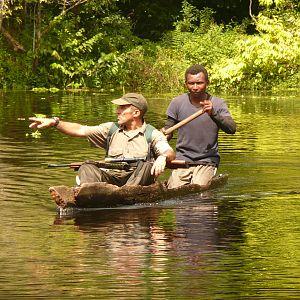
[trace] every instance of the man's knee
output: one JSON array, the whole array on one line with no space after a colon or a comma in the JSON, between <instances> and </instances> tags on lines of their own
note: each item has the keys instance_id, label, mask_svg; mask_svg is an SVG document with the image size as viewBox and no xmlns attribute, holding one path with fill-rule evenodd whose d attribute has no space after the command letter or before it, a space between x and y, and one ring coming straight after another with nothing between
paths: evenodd
<instances>
[{"instance_id":1,"label":"man's knee","mask_svg":"<svg viewBox=\"0 0 300 300\"><path fill-rule=\"evenodd\" d=\"M100 169L96 166L92 164L87 163L83 163L85 164L82 164L78 171L78 176L80 184L85 183L98 182L102 182L103 180L103 173L101 169Z\"/></svg>"},{"instance_id":2,"label":"man's knee","mask_svg":"<svg viewBox=\"0 0 300 300\"><path fill-rule=\"evenodd\" d=\"M192 183L197 184L201 186L206 186L210 184L213 177L215 176L217 168L212 166L199 166L195 171L192 181Z\"/></svg>"},{"instance_id":3,"label":"man's knee","mask_svg":"<svg viewBox=\"0 0 300 300\"><path fill-rule=\"evenodd\" d=\"M139 162L139 163L136 169L129 178L126 183L126 185L139 185L146 186L151 184L155 182L155 178L151 173L152 164L149 162Z\"/></svg>"}]
</instances>

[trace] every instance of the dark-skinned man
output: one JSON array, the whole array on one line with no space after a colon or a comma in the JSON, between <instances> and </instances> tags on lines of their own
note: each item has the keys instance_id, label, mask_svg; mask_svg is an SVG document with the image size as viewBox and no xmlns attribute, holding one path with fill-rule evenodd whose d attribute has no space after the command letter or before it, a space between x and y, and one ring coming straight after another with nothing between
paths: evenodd
<instances>
[{"instance_id":1,"label":"dark-skinned man","mask_svg":"<svg viewBox=\"0 0 300 300\"><path fill-rule=\"evenodd\" d=\"M190 122L178 129L178 135L176 147L176 159L186 161L188 167L183 168L179 168L173 171L168 181L168 188L174 188L191 183L205 186L209 184L216 172L220 162L220 155L218 149L218 133L220 129L229 134L234 134L236 131L236 125L229 111L225 101L208 93L207 89L209 82L207 70L201 65L197 64L187 68L185 75L185 84L188 92L174 98L171 102L167 110L167 120L162 132L179 122L185 119L200 109L203 109L204 113ZM172 134L167 136L168 140L172 139Z\"/></svg>"}]
</instances>

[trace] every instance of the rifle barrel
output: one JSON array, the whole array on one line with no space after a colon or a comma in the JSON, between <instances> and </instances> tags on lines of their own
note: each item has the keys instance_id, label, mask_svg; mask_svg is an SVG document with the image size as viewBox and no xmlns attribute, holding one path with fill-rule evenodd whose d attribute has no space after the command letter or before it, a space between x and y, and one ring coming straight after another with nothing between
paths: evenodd
<instances>
[{"instance_id":1,"label":"rifle barrel","mask_svg":"<svg viewBox=\"0 0 300 300\"><path fill-rule=\"evenodd\" d=\"M146 159L144 158L112 158L108 157L103 161L108 162L119 163L123 162L122 163L126 162L124 163L129 163L141 161L146 161Z\"/></svg>"},{"instance_id":2,"label":"rifle barrel","mask_svg":"<svg viewBox=\"0 0 300 300\"><path fill-rule=\"evenodd\" d=\"M65 163L63 164L48 164L47 166L50 168L65 167L70 167L77 164L72 163Z\"/></svg>"}]
</instances>

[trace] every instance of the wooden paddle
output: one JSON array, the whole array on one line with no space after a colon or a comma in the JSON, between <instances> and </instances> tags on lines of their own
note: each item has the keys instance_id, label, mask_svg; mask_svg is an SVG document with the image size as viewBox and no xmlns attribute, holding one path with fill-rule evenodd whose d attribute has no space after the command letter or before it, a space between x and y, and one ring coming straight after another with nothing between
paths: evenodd
<instances>
[{"instance_id":1,"label":"wooden paddle","mask_svg":"<svg viewBox=\"0 0 300 300\"><path fill-rule=\"evenodd\" d=\"M204 112L204 110L203 109L199 109L199 110L185 119L184 119L178 123L171 127L165 130L164 134L167 135L171 134L172 132L188 123L197 117L203 114Z\"/></svg>"}]
</instances>

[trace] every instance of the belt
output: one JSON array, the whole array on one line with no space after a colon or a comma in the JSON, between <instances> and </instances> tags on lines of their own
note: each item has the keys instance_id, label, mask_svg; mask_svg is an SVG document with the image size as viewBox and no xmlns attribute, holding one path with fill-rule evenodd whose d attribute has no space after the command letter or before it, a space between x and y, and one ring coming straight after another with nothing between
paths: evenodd
<instances>
[{"instance_id":1,"label":"belt","mask_svg":"<svg viewBox=\"0 0 300 300\"><path fill-rule=\"evenodd\" d=\"M182 160L173 160L170 165L167 166L170 168L186 168L200 166L208 166L217 167L217 164L213 162L204 162L206 161L200 162L190 162Z\"/></svg>"}]
</instances>

